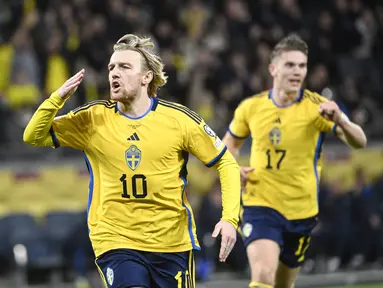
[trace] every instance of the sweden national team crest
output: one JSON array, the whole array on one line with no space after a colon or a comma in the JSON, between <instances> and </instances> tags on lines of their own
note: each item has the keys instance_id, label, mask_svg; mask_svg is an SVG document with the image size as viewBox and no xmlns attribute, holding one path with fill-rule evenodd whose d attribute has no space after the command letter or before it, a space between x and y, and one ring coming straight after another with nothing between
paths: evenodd
<instances>
[{"instance_id":1,"label":"sweden national team crest","mask_svg":"<svg viewBox=\"0 0 383 288\"><path fill-rule=\"evenodd\" d=\"M279 128L275 127L273 127L271 131L269 133L269 137L271 144L276 145L280 144L281 140L281 134L282 134Z\"/></svg>"},{"instance_id":2,"label":"sweden national team crest","mask_svg":"<svg viewBox=\"0 0 383 288\"><path fill-rule=\"evenodd\" d=\"M112 286L114 281L114 273L112 269L108 267L106 273L106 278L109 285Z\"/></svg>"},{"instance_id":3,"label":"sweden national team crest","mask_svg":"<svg viewBox=\"0 0 383 288\"><path fill-rule=\"evenodd\" d=\"M136 170L140 163L142 154L140 149L135 145L132 145L126 150L125 155L127 164L132 171Z\"/></svg>"},{"instance_id":4,"label":"sweden national team crest","mask_svg":"<svg viewBox=\"0 0 383 288\"><path fill-rule=\"evenodd\" d=\"M243 226L242 231L243 234L246 238L250 236L253 229L253 226L251 224L247 223Z\"/></svg>"}]
</instances>

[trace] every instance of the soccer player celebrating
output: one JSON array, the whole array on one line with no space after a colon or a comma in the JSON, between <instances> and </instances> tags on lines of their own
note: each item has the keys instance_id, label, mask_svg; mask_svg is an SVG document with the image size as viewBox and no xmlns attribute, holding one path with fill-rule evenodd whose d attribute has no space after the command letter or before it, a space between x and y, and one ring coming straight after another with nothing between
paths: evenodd
<instances>
[{"instance_id":1,"label":"soccer player celebrating","mask_svg":"<svg viewBox=\"0 0 383 288\"><path fill-rule=\"evenodd\" d=\"M151 49L154 45L149 39L127 34L116 43L108 66L111 100L99 100L84 105L59 118L54 116L79 86L84 76L84 69L77 73L40 105L24 131L24 141L35 146L69 146L83 151L90 175L88 214L89 233L96 257L96 263L107 287L158 287L162 288L195 287L193 249L199 250L193 214L185 194L187 182L187 168L188 154L192 153L208 167L213 167L218 171L222 187L223 201L222 218L213 231L213 237L222 236L219 261L225 261L235 242L240 203L240 174L238 164L222 142L198 114L181 105L156 98L157 89L166 84L162 61Z\"/></svg>"},{"instance_id":2,"label":"soccer player celebrating","mask_svg":"<svg viewBox=\"0 0 383 288\"><path fill-rule=\"evenodd\" d=\"M298 35L290 35L279 42L272 51L269 71L273 79L273 88L244 100L235 111L234 118L223 140L227 147L234 155L238 155L241 146L245 138L251 134L252 140L250 167L241 167L241 180L246 183L242 193L243 211L241 218L241 228L251 268L251 282L249 287L284 287L289 288L293 287L298 269L310 244L310 235L317 222L318 208L317 198L321 168L321 149L326 133L331 131L351 147L358 149L366 146L366 136L360 127L352 122L340 110L335 102L329 101L320 95L301 88L307 73L308 46Z\"/></svg>"}]
</instances>

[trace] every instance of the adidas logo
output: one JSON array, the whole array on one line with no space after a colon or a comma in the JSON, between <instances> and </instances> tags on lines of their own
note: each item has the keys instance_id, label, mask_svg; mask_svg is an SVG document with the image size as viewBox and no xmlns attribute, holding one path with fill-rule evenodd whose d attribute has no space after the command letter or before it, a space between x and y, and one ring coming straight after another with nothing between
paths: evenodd
<instances>
[{"instance_id":1,"label":"adidas logo","mask_svg":"<svg viewBox=\"0 0 383 288\"><path fill-rule=\"evenodd\" d=\"M135 141L139 141L140 139L136 132L134 133L128 138L126 139L128 140Z\"/></svg>"},{"instance_id":2,"label":"adidas logo","mask_svg":"<svg viewBox=\"0 0 383 288\"><path fill-rule=\"evenodd\" d=\"M280 118L276 118L278 119L274 120L274 123L279 123L280 125L281 121Z\"/></svg>"}]
</instances>

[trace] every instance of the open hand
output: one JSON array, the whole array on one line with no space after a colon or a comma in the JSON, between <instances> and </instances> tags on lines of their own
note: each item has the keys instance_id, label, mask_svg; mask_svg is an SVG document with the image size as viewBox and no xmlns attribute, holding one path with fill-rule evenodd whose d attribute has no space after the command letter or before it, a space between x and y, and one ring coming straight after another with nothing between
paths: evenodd
<instances>
[{"instance_id":1,"label":"open hand","mask_svg":"<svg viewBox=\"0 0 383 288\"><path fill-rule=\"evenodd\" d=\"M237 233L235 227L230 223L223 220L220 220L216 225L214 230L212 234L212 237L216 238L220 233L221 235L221 246L219 255L219 259L221 262L225 262L228 256L232 250L236 242Z\"/></svg>"},{"instance_id":2,"label":"open hand","mask_svg":"<svg viewBox=\"0 0 383 288\"><path fill-rule=\"evenodd\" d=\"M66 99L73 95L73 94L78 88L83 79L85 72L85 70L83 69L76 74L70 78L58 89L58 93L61 98Z\"/></svg>"}]
</instances>

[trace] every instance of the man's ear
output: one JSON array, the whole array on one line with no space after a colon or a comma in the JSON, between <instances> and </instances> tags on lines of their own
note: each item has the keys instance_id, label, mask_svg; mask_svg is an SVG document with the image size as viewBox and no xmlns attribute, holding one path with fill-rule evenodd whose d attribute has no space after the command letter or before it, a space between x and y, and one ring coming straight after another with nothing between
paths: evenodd
<instances>
[{"instance_id":1,"label":"man's ear","mask_svg":"<svg viewBox=\"0 0 383 288\"><path fill-rule=\"evenodd\" d=\"M147 85L153 80L154 74L153 76L153 71L149 70L145 72L142 79L142 83L145 85Z\"/></svg>"},{"instance_id":2,"label":"man's ear","mask_svg":"<svg viewBox=\"0 0 383 288\"><path fill-rule=\"evenodd\" d=\"M275 63L273 62L272 61L269 65L268 70L269 68L269 72L272 77L275 77L277 73L277 68Z\"/></svg>"}]
</instances>

